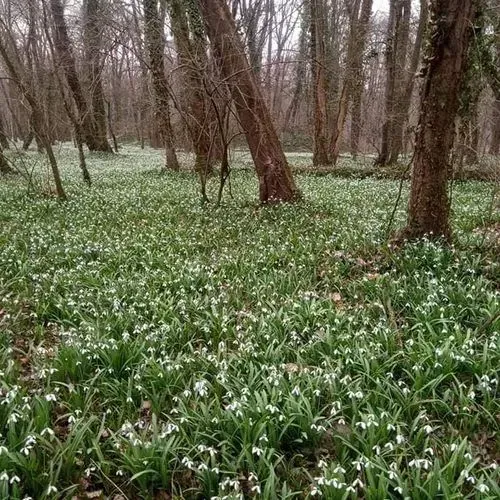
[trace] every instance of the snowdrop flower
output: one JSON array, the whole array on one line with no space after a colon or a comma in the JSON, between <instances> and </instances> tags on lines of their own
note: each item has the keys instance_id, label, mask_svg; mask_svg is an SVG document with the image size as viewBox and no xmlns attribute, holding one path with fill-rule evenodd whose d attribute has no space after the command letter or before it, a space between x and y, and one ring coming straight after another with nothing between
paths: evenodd
<instances>
[{"instance_id":1,"label":"snowdrop flower","mask_svg":"<svg viewBox=\"0 0 500 500\"><path fill-rule=\"evenodd\" d=\"M313 486L310 493L312 497L313 496L321 496L323 495L320 489L319 489L315 486Z\"/></svg>"},{"instance_id":2,"label":"snowdrop flower","mask_svg":"<svg viewBox=\"0 0 500 500\"><path fill-rule=\"evenodd\" d=\"M424 432L425 430L426 434L430 434L432 433L434 429L432 428L433 427L427 424L424 428Z\"/></svg>"},{"instance_id":3,"label":"snowdrop flower","mask_svg":"<svg viewBox=\"0 0 500 500\"><path fill-rule=\"evenodd\" d=\"M58 490L55 486L51 485L49 485L47 489L46 494L49 495L53 493L56 493Z\"/></svg>"},{"instance_id":4,"label":"snowdrop flower","mask_svg":"<svg viewBox=\"0 0 500 500\"><path fill-rule=\"evenodd\" d=\"M256 446L253 446L252 449L252 454L253 454L259 457L264 453L264 451L263 449Z\"/></svg>"},{"instance_id":5,"label":"snowdrop flower","mask_svg":"<svg viewBox=\"0 0 500 500\"><path fill-rule=\"evenodd\" d=\"M489 492L489 488L486 484L482 483L478 485L477 485L476 489L481 493L487 493Z\"/></svg>"},{"instance_id":6,"label":"snowdrop flower","mask_svg":"<svg viewBox=\"0 0 500 500\"><path fill-rule=\"evenodd\" d=\"M352 485L355 489L357 487L361 488L364 488L364 485L362 481L358 478L356 478L352 484Z\"/></svg>"},{"instance_id":7,"label":"snowdrop flower","mask_svg":"<svg viewBox=\"0 0 500 500\"><path fill-rule=\"evenodd\" d=\"M301 393L299 387L297 386L295 386L291 392L292 395L296 397L300 396Z\"/></svg>"},{"instance_id":8,"label":"snowdrop flower","mask_svg":"<svg viewBox=\"0 0 500 500\"><path fill-rule=\"evenodd\" d=\"M208 395L207 382L207 381L203 379L201 380L196 382L194 386L194 393L201 397L204 397Z\"/></svg>"}]
</instances>

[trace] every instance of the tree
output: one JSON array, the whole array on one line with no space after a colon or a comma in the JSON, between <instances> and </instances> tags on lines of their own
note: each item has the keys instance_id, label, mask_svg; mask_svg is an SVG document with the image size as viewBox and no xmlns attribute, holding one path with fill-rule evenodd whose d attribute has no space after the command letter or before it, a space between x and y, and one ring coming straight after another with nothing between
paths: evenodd
<instances>
[{"instance_id":1,"label":"tree","mask_svg":"<svg viewBox=\"0 0 500 500\"><path fill-rule=\"evenodd\" d=\"M101 53L102 10L101 0L84 0L83 4L84 50L84 64L90 98L90 109L93 122L94 134L100 151L112 152L107 137L106 116L104 95L101 74L102 62Z\"/></svg>"},{"instance_id":2,"label":"tree","mask_svg":"<svg viewBox=\"0 0 500 500\"><path fill-rule=\"evenodd\" d=\"M409 23L411 11L411 0L390 0L390 8L387 31L386 50L386 78L385 101L385 120L382 129L382 142L380 152L375 164L380 165L385 165L389 163L391 150L391 146L395 136L395 125L397 120L397 116L403 117L401 106L403 99L404 85L401 85L406 60L409 32Z\"/></svg>"},{"instance_id":3,"label":"tree","mask_svg":"<svg viewBox=\"0 0 500 500\"><path fill-rule=\"evenodd\" d=\"M162 22L159 14L156 0L143 0L144 16L144 30L146 47L149 57L149 64L154 91L156 106L156 118L165 149L166 159L165 167L172 170L179 170L179 165L174 145L174 139L173 130L170 119L169 88L165 73L164 48L164 39Z\"/></svg>"},{"instance_id":4,"label":"tree","mask_svg":"<svg viewBox=\"0 0 500 500\"><path fill-rule=\"evenodd\" d=\"M9 149L9 143L4 123L2 115L0 110L0 147L3 149Z\"/></svg>"},{"instance_id":5,"label":"tree","mask_svg":"<svg viewBox=\"0 0 500 500\"><path fill-rule=\"evenodd\" d=\"M349 4L349 14L350 24L348 42L346 68L337 114L330 143L330 151L333 162L336 163L340 152L340 146L350 101L355 96L355 105L360 107L361 103L362 81L362 58L367 35L368 25L372 7L372 0L363 0L362 6L360 0L356 0ZM356 116L356 121L355 126L359 127L360 118ZM359 140L359 135L355 136L355 145ZM356 112L360 111L355 109Z\"/></svg>"},{"instance_id":6,"label":"tree","mask_svg":"<svg viewBox=\"0 0 500 500\"><path fill-rule=\"evenodd\" d=\"M221 66L221 72L230 87L240 124L245 134L255 166L259 182L260 202L294 201L299 193L280 143L269 112L265 104L259 84L244 52L242 41L238 38L234 21L225 0L198 0L211 44Z\"/></svg>"},{"instance_id":7,"label":"tree","mask_svg":"<svg viewBox=\"0 0 500 500\"><path fill-rule=\"evenodd\" d=\"M62 183L59 170L47 129L41 107L37 100L26 83L27 79L24 72L15 44L5 29L5 25L0 18L0 51L0 55L10 76L16 83L22 95L25 99L29 106L31 111L31 121L35 135L38 137L44 148L48 157L54 180L57 195L60 200L66 200L66 195Z\"/></svg>"},{"instance_id":8,"label":"tree","mask_svg":"<svg viewBox=\"0 0 500 500\"><path fill-rule=\"evenodd\" d=\"M0 142L0 174L2 175L10 173L14 172L13 171L13 170L9 165L7 160L4 155L4 149L2 144Z\"/></svg>"},{"instance_id":9,"label":"tree","mask_svg":"<svg viewBox=\"0 0 500 500\"><path fill-rule=\"evenodd\" d=\"M68 86L70 89L77 109L83 135L86 144L91 151L101 151L110 152L111 150L106 138L101 135L97 132L95 123L89 106L86 100L76 68L76 64L71 41L69 37L65 19L63 6L61 0L50 0L50 5L53 21L53 28L54 46L58 59L59 65L64 73Z\"/></svg>"},{"instance_id":10,"label":"tree","mask_svg":"<svg viewBox=\"0 0 500 500\"><path fill-rule=\"evenodd\" d=\"M406 74L406 78L402 78L403 85L395 106L394 120L390 148L389 164L393 164L397 162L404 148L404 129L409 117L409 113L416 75L420 61L421 50L428 19L428 0L420 0L420 10L418 26L410 62L410 66ZM411 9L408 6L407 11Z\"/></svg>"},{"instance_id":11,"label":"tree","mask_svg":"<svg viewBox=\"0 0 500 500\"><path fill-rule=\"evenodd\" d=\"M325 75L325 43L324 20L324 10L323 0L309 0L310 42L310 51L314 107L314 138L313 165L328 165L330 162L328 152L326 132L327 122L327 95Z\"/></svg>"},{"instance_id":12,"label":"tree","mask_svg":"<svg viewBox=\"0 0 500 500\"><path fill-rule=\"evenodd\" d=\"M364 85L363 55L364 55L369 28L369 24L373 0L364 0L361 9L355 42L355 48L353 56L353 73L352 96L351 127L351 134L350 141L351 155L356 158L358 151L362 125L362 101Z\"/></svg>"},{"instance_id":13,"label":"tree","mask_svg":"<svg viewBox=\"0 0 500 500\"><path fill-rule=\"evenodd\" d=\"M168 0L172 29L176 47L179 57L179 62L183 70L187 108L186 111L188 127L195 152L195 169L200 176L202 187L202 196L206 199L205 188L205 178L212 170L212 160L214 156L216 133L211 119L210 106L206 99L203 73L208 67L206 55L205 36L202 20L198 9L187 10L183 8L182 0Z\"/></svg>"},{"instance_id":14,"label":"tree","mask_svg":"<svg viewBox=\"0 0 500 500\"><path fill-rule=\"evenodd\" d=\"M428 235L434 238L451 239L451 230L449 222L449 202L447 192L447 176L450 153L453 145L454 131L454 121L458 110L459 102L458 94L467 62L468 45L475 16L475 0L431 0L431 29L428 52L424 68L425 78L421 95L419 123L416 138L414 162L407 225L401 234L406 238L417 238Z\"/></svg>"}]
</instances>

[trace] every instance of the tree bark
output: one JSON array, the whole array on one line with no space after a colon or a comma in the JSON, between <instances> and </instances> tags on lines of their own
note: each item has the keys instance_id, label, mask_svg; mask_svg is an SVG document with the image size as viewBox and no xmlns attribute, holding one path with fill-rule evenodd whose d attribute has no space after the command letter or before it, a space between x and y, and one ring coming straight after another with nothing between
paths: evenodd
<instances>
[{"instance_id":1,"label":"tree bark","mask_svg":"<svg viewBox=\"0 0 500 500\"><path fill-rule=\"evenodd\" d=\"M106 126L106 116L104 100L104 95L101 74L101 27L100 27L102 12L100 0L84 0L83 4L84 14L84 45L86 77L87 77L95 139L99 151L112 152L111 147L107 139Z\"/></svg>"},{"instance_id":2,"label":"tree bark","mask_svg":"<svg viewBox=\"0 0 500 500\"><path fill-rule=\"evenodd\" d=\"M162 24L159 14L156 0L143 0L144 16L144 20L145 26L144 30L146 47L149 55L149 61L155 97L156 107L155 113L163 144L165 148L166 161L165 165L167 169L176 170L180 169L175 150L173 130L170 117L169 92L168 83L165 74L164 49L164 40Z\"/></svg>"},{"instance_id":3,"label":"tree bark","mask_svg":"<svg viewBox=\"0 0 500 500\"><path fill-rule=\"evenodd\" d=\"M361 11L356 34L356 45L353 57L353 73L352 96L351 127L351 154L353 158L356 158L359 148L359 143L361 132L361 121L362 101L364 85L363 56L365 49L373 0L364 0L361 7Z\"/></svg>"},{"instance_id":4,"label":"tree bark","mask_svg":"<svg viewBox=\"0 0 500 500\"><path fill-rule=\"evenodd\" d=\"M61 0L50 0L50 4L53 21L54 39L54 47L59 60L59 64L64 73L68 85L71 91L78 113L85 142L91 151L98 151L102 147L97 140L89 107L84 95L76 69L76 65L71 42L69 37L65 20L63 6Z\"/></svg>"},{"instance_id":5,"label":"tree bark","mask_svg":"<svg viewBox=\"0 0 500 500\"><path fill-rule=\"evenodd\" d=\"M362 58L367 34L369 19L371 14L372 0L363 0L362 5L360 0L355 0L351 7L350 13L350 23L347 53L346 70L339 102L337 114L330 143L330 152L333 163L337 163L340 152L341 142L348 111L349 104L353 98L357 100L355 111L360 114L362 86ZM359 120L355 125L358 129L354 136L355 143L359 138L359 134L356 136L359 131Z\"/></svg>"},{"instance_id":6,"label":"tree bark","mask_svg":"<svg viewBox=\"0 0 500 500\"><path fill-rule=\"evenodd\" d=\"M4 155L4 150L2 145L0 142L0 174L4 175L6 174L13 173L14 171L9 165L7 160Z\"/></svg>"},{"instance_id":7,"label":"tree bark","mask_svg":"<svg viewBox=\"0 0 500 500\"><path fill-rule=\"evenodd\" d=\"M396 63L396 55L397 45L396 47L397 38L396 34L401 20L402 13L400 0L390 0L390 7L387 31L385 60L386 68L385 108L385 120L382 129L382 139L380 152L375 164L378 165L385 165L388 163L390 151L390 141L392 133L395 91Z\"/></svg>"},{"instance_id":8,"label":"tree bark","mask_svg":"<svg viewBox=\"0 0 500 500\"><path fill-rule=\"evenodd\" d=\"M242 42L238 37L235 24L225 0L199 0L208 35L214 51L221 62L221 71L231 89L232 96L241 126L246 136L255 166L259 182L260 202L294 201L299 194L292 174L286 159L254 73L245 55Z\"/></svg>"},{"instance_id":9,"label":"tree bark","mask_svg":"<svg viewBox=\"0 0 500 500\"><path fill-rule=\"evenodd\" d=\"M493 112L493 130L491 142L489 151L491 155L495 155L496 156L500 155L500 100L498 97L495 101Z\"/></svg>"},{"instance_id":10,"label":"tree bark","mask_svg":"<svg viewBox=\"0 0 500 500\"><path fill-rule=\"evenodd\" d=\"M205 98L203 79L203 71L207 71L206 49L204 40L205 36L201 15L196 8L187 13L181 0L169 0L170 13L172 29L180 63L183 68L186 98L186 113L189 132L195 153L195 170L199 174L203 186L207 175L212 173L213 146L215 137L217 133L211 119L210 107ZM190 24L192 33L190 34Z\"/></svg>"},{"instance_id":11,"label":"tree bark","mask_svg":"<svg viewBox=\"0 0 500 500\"><path fill-rule=\"evenodd\" d=\"M407 79L414 77L411 75L407 75L406 69L411 11L412 0L400 0L400 6L401 10L400 19L396 28L396 36L394 60L395 65L394 70L394 78L395 82L392 109L392 123L390 124L389 149L389 155L387 163L391 164L396 162L403 145L403 129L406 116L405 103L405 90Z\"/></svg>"},{"instance_id":12,"label":"tree bark","mask_svg":"<svg viewBox=\"0 0 500 500\"><path fill-rule=\"evenodd\" d=\"M9 143L8 138L5 126L2 115L0 112L0 146L3 150L8 149L9 149Z\"/></svg>"},{"instance_id":13,"label":"tree bark","mask_svg":"<svg viewBox=\"0 0 500 500\"><path fill-rule=\"evenodd\" d=\"M310 48L311 68L313 83L314 117L314 136L313 165L317 166L322 165L327 165L331 163L329 158L326 131L327 123L325 65L324 15L323 0L309 0L310 42Z\"/></svg>"},{"instance_id":14,"label":"tree bark","mask_svg":"<svg viewBox=\"0 0 500 500\"><path fill-rule=\"evenodd\" d=\"M291 101L285 113L284 124L284 130L286 131L289 126L293 126L295 123L297 115L299 109L300 101L303 96L304 83L306 78L307 43L307 28L305 8L303 8L302 19L299 38L299 50L294 79L295 85Z\"/></svg>"},{"instance_id":15,"label":"tree bark","mask_svg":"<svg viewBox=\"0 0 500 500\"><path fill-rule=\"evenodd\" d=\"M18 56L15 62L10 56L5 45L2 42L5 34L0 31L0 55L11 78L15 81L19 88L21 93L28 103L32 114L31 119L34 132L41 142L47 154L51 168L58 198L61 200L66 200L66 195L62 183L58 166L47 131L46 125L43 119L43 114L38 102L31 92L29 88L24 82L22 75L23 72Z\"/></svg>"},{"instance_id":16,"label":"tree bark","mask_svg":"<svg viewBox=\"0 0 500 500\"><path fill-rule=\"evenodd\" d=\"M415 41L411 57L410 66L404 85L404 92L400 95L398 108L398 112L396 113L389 162L391 164L396 163L404 149L404 132L405 124L408 122L410 106L414 87L416 73L417 73L420 61L421 50L428 19L428 0L420 0L420 9L419 22Z\"/></svg>"},{"instance_id":17,"label":"tree bark","mask_svg":"<svg viewBox=\"0 0 500 500\"><path fill-rule=\"evenodd\" d=\"M401 234L406 238L418 238L428 235L433 238L451 239L451 230L449 222L449 205L447 193L447 175L450 153L453 145L454 131L454 122L459 106L459 91L467 61L468 46L475 15L475 0L433 0L431 4L431 33L425 70L425 79L421 95L419 124L416 139L414 165L413 169L407 226Z\"/></svg>"}]
</instances>

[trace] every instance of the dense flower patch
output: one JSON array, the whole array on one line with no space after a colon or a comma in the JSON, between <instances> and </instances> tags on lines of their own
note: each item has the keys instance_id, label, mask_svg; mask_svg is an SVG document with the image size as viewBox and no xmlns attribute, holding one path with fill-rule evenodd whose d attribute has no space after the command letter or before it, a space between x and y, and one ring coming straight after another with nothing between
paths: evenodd
<instances>
[{"instance_id":1,"label":"dense flower patch","mask_svg":"<svg viewBox=\"0 0 500 500\"><path fill-rule=\"evenodd\" d=\"M24 182L14 179L0 181L0 498L170 498L166 494L186 498L426 498L499 498L499 318L498 265L483 233L473 230L485 222L492 188L489 184L465 183L454 186L453 214L457 246L446 249L427 240L392 251L385 242L385 228L398 188L397 182L370 179L352 180L300 175L306 201L297 205L261 208L254 205L257 187L252 172L235 169L232 180L232 194L219 209L199 204L197 180L191 173L159 174L160 154L130 148L118 155L88 159L95 185L89 191L80 180L75 152L63 149L60 153L69 199L67 203L29 193ZM404 199L394 225L404 221ZM23 161L39 162L33 154Z\"/></svg>"}]
</instances>

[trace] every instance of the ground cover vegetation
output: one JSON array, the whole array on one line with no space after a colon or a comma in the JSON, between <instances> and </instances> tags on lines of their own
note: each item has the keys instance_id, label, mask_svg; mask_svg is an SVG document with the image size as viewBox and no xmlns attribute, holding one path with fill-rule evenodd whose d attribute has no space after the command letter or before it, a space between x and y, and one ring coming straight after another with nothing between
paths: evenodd
<instances>
[{"instance_id":1,"label":"ground cover vegetation","mask_svg":"<svg viewBox=\"0 0 500 500\"><path fill-rule=\"evenodd\" d=\"M401 183L395 180L295 174L305 199L297 204L262 206L255 204L255 178L243 154L236 158L222 204L199 203L199 182L190 172L161 171L161 153L127 146L115 155L92 153L87 158L93 188L83 188L76 150L64 147L56 153L68 199L64 204L43 192L44 159L33 151L11 160L32 174L31 188L22 176L5 176L0 187L0 498L311 498L499 498L499 310L498 215L492 207L494 184L474 181L453 183L450 218L455 242L450 246L425 239L393 247L387 242L388 224ZM409 185L405 182L391 228L404 226ZM216 199L218 178L208 178L207 196Z\"/></svg>"}]
</instances>

